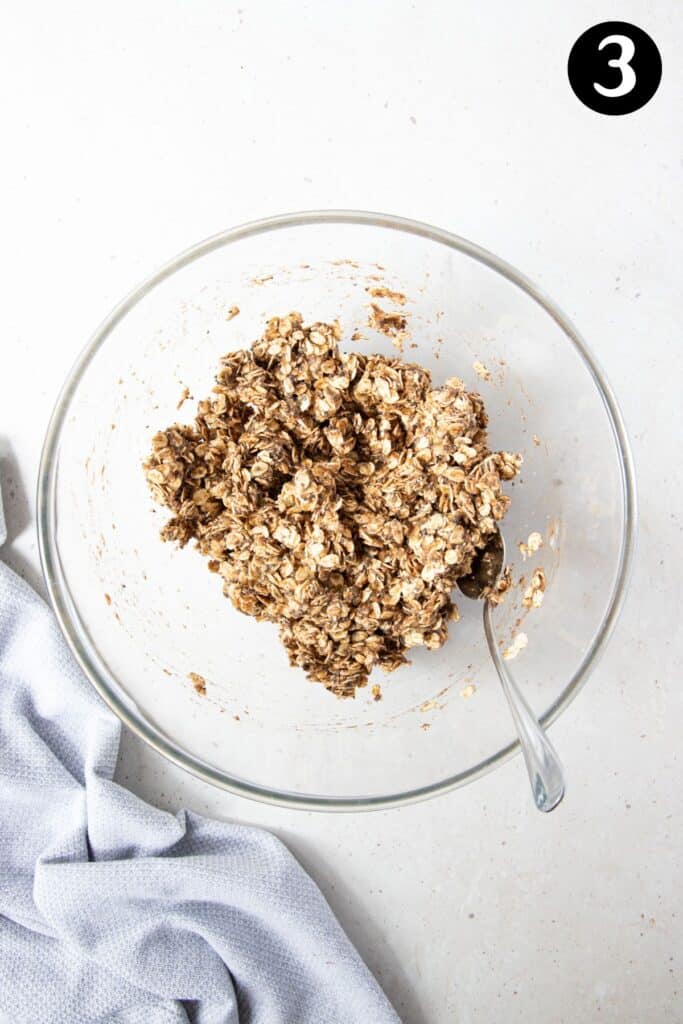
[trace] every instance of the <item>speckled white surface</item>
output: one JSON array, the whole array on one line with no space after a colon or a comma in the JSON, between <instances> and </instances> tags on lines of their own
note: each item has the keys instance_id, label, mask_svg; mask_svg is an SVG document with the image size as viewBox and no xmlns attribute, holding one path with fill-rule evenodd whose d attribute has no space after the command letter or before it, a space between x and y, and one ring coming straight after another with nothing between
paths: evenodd
<instances>
[{"instance_id":1,"label":"speckled white surface","mask_svg":"<svg viewBox=\"0 0 683 1024\"><path fill-rule=\"evenodd\" d=\"M632 436L641 495L641 533L633 587L616 636L588 686L552 732L570 773L570 791L560 810L547 819L535 814L518 760L466 790L416 807L364 816L324 816L266 808L222 794L170 767L129 735L122 746L119 778L148 799L169 809L185 804L210 815L268 826L286 840L320 884L407 1024L515 1022L663 1022L683 1019L680 984L683 776L679 751L683 708L679 678L681 634L676 583L681 571L680 386L681 145L673 126L681 119L683 10L674 0L624 1L617 11L581 0L568 5L496 2L343 4L126 2L110 7L29 2L4 19L0 79L4 98L3 214L0 407L0 450L12 564L33 583L39 582L33 497L41 440L57 387L90 331L126 290L176 251L226 225L285 210L331 206L381 209L432 221L482 243L525 271L555 297L583 331L617 392ZM609 16L631 20L651 33L663 54L664 76L658 95L639 113L611 120L582 108L567 86L564 62L582 29Z\"/></svg>"}]
</instances>

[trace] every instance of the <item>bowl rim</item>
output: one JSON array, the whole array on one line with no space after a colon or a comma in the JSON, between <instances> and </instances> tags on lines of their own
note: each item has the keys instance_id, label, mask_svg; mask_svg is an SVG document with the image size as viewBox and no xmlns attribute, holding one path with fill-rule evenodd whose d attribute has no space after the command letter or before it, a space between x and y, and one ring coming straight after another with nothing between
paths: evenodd
<instances>
[{"instance_id":1,"label":"bowl rim","mask_svg":"<svg viewBox=\"0 0 683 1024\"><path fill-rule=\"evenodd\" d=\"M622 609L633 564L637 531L637 497L633 458L623 418L611 387L579 331L555 302L545 292L513 266L477 244L451 232L420 221L382 213L334 209L295 212L256 220L219 232L181 252L129 292L95 330L70 371L60 391L48 425L40 459L37 490L37 527L41 565L49 597L66 641L90 683L120 720L135 734L169 760L207 782L238 795L274 805L308 810L345 811L383 809L410 804L450 791L474 781L503 764L520 751L515 740L467 770L423 786L384 796L324 796L269 788L219 770L186 751L137 713L135 706L118 695L119 684L104 664L82 621L68 587L59 554L56 526L56 488L60 439L68 410L85 370L118 322L150 291L181 268L220 247L273 230L332 223L357 225L394 230L421 237L451 248L483 264L513 283L545 310L560 327L588 370L605 407L619 463L622 495L623 528L617 570L606 611L576 672L540 719L545 728L554 722L577 696L603 652Z\"/></svg>"}]
</instances>

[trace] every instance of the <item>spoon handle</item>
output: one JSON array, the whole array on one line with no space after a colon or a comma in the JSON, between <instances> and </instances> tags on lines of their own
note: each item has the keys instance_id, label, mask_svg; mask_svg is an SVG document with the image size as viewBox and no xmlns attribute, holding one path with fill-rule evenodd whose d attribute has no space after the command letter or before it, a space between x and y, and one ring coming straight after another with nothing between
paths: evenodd
<instances>
[{"instance_id":1,"label":"spoon handle","mask_svg":"<svg viewBox=\"0 0 683 1024\"><path fill-rule=\"evenodd\" d=\"M541 812L549 812L557 806L564 796L565 784L563 767L555 750L533 713L508 670L498 648L493 631L490 603L484 600L484 627L489 649L514 720L528 773L536 806Z\"/></svg>"}]
</instances>

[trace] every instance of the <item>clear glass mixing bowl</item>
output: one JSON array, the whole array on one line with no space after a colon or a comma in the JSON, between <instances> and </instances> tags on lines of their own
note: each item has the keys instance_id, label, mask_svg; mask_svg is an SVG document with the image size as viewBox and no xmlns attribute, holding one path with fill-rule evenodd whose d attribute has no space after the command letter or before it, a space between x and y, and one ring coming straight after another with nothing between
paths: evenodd
<instances>
[{"instance_id":1,"label":"clear glass mixing bowl","mask_svg":"<svg viewBox=\"0 0 683 1024\"><path fill-rule=\"evenodd\" d=\"M197 552L160 543L158 534L167 514L154 508L140 467L154 433L174 421L192 419L193 401L176 408L186 386L196 400L209 394L220 356L259 337L267 317L299 309L307 320L341 319L346 347L395 354L391 340L368 328L369 289L385 286L407 295L405 356L430 368L436 383L456 374L486 397L492 446L521 451L526 459L503 530L515 580L542 565L548 581L543 605L527 613L518 584L494 618L501 645L522 629L529 644L510 665L543 723L551 723L575 696L605 645L624 597L635 534L635 488L627 438L612 392L577 332L555 304L513 268L470 242L424 224L377 214L331 211L282 216L225 231L180 255L129 295L96 331L63 387L45 441L39 484L39 536L45 577L57 616L74 653L96 689L127 726L171 760L226 790L282 804L339 810L389 806L433 795L475 779L510 757L517 749L512 723L486 648L479 604L458 598L461 617L441 651L413 650L412 663L390 676L378 675L384 698L374 702L369 687L352 700L339 701L289 665L274 628L235 612ZM544 547L525 562L517 546L534 530L543 534ZM207 696L195 694L188 673L205 677ZM481 380L472 367L478 360L490 370L491 381Z\"/></svg>"}]
</instances>

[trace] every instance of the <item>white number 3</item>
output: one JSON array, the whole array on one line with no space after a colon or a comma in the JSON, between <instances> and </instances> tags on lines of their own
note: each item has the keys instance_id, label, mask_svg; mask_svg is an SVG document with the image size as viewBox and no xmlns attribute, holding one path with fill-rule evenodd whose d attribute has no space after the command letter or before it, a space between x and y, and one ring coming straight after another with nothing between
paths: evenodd
<instances>
[{"instance_id":1,"label":"white number 3","mask_svg":"<svg viewBox=\"0 0 683 1024\"><path fill-rule=\"evenodd\" d=\"M619 57L608 60L608 66L619 69L621 76L621 81L617 87L607 88L597 82L593 82L594 89L603 96L613 98L624 96L631 92L636 84L636 75L630 63L635 53L635 46L632 40L628 36L617 34L605 37L599 44L598 49L601 50L608 45L614 43L620 46Z\"/></svg>"}]
</instances>

